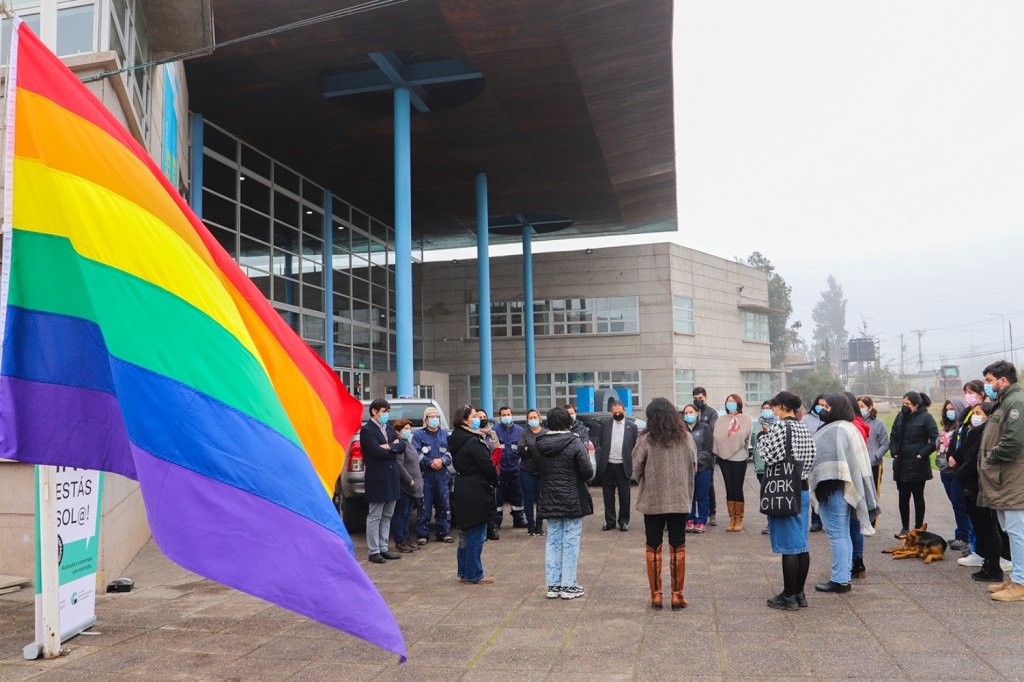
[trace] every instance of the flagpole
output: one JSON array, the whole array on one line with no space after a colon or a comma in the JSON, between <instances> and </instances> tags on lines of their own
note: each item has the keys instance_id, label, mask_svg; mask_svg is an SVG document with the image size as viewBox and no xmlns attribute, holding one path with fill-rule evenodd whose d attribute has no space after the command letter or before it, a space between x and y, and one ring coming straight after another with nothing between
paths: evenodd
<instances>
[{"instance_id":1,"label":"flagpole","mask_svg":"<svg viewBox=\"0 0 1024 682\"><path fill-rule=\"evenodd\" d=\"M59 604L59 569L56 490L56 479L57 467L49 465L38 465L39 488L38 492L39 508L40 573L41 579L40 589L42 618L42 638L43 656L48 659L60 655L61 635Z\"/></svg>"}]
</instances>

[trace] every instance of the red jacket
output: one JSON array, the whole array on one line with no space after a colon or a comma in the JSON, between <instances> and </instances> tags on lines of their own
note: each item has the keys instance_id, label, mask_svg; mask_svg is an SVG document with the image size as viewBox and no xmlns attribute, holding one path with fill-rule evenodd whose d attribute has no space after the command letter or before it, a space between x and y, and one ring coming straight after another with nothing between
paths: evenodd
<instances>
[{"instance_id":1,"label":"red jacket","mask_svg":"<svg viewBox=\"0 0 1024 682\"><path fill-rule=\"evenodd\" d=\"M862 417L858 415L853 422L853 424L859 431L866 442L867 442L870 434L870 428L862 418Z\"/></svg>"}]
</instances>

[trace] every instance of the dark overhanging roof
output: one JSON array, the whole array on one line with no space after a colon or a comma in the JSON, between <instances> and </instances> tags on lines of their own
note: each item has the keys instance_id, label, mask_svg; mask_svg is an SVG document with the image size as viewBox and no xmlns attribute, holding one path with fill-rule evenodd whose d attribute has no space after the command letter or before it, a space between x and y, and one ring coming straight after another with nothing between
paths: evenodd
<instances>
[{"instance_id":1,"label":"dark overhanging roof","mask_svg":"<svg viewBox=\"0 0 1024 682\"><path fill-rule=\"evenodd\" d=\"M475 174L488 173L490 215L540 213L564 215L573 221L570 228L550 236L557 238L676 230L677 213L672 94L672 0L409 0L389 7L234 45L186 63L192 109L377 217L393 222L393 143L390 93L326 99L321 93L322 78L367 66L369 53L393 51L413 60L422 55L461 60L479 69L484 78L450 84L452 98L460 98L459 88L474 87L480 92L466 104L412 115L413 227L428 249L475 244ZM218 42L332 11L355 2L255 0L212 0ZM516 236L497 234L491 242L515 242Z\"/></svg>"}]
</instances>

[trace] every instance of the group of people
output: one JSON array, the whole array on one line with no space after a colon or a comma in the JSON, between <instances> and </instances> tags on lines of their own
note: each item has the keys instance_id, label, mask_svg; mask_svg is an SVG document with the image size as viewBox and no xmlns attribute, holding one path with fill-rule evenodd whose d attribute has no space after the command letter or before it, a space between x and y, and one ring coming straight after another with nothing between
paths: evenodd
<instances>
[{"instance_id":1,"label":"group of people","mask_svg":"<svg viewBox=\"0 0 1024 682\"><path fill-rule=\"evenodd\" d=\"M644 428L626 420L622 403L612 405L613 418L603 424L596 468L588 455L588 435L571 406L552 408L543 423L539 411L529 410L526 429L513 424L510 408L499 409L500 423L488 429L485 414L468 404L454 410L448 435L425 413L424 428L412 435L407 424L387 425L387 401L374 401L361 436L371 508L367 535L371 561L378 563L399 557L388 549L387 525L397 502L397 551L411 551L427 541L432 505L439 540L450 542L447 465L455 468L453 503L458 531L457 573L461 581L477 585L494 582L482 569L482 550L486 539L500 527L503 498L511 498L513 525L527 528L530 535L545 535L547 597L571 599L585 594L576 577L584 516L594 513L587 482L599 474L605 500L605 530L629 531L630 478L638 483L636 510L644 515L646 558L652 608L663 609L663 541L667 530L671 609L684 608L686 533L704 533L714 518L713 466L722 470L730 521L727 531L743 531L744 483L750 445L759 481L766 469L789 459L800 464L800 491L787 515L769 515L766 531L773 551L782 558L783 590L766 602L770 608L794 611L806 606L805 585L810 566L809 535L817 524L828 536L831 549L831 579L815 586L816 592L849 593L853 578L864 577L864 537L876 534L884 454L891 452L902 527L896 538L924 525L924 485L933 477L931 455L936 452L940 475L955 512L961 564L980 567L973 579L989 582L992 600L1024 601L1024 399L1013 364L1001 360L986 367L983 381L967 382L963 395L945 401L939 425L929 413L930 397L909 391L890 431L885 428L870 397L843 393L818 396L805 412L800 397L785 390L763 404L757 423L744 413L741 396L728 395L722 416L707 404L707 391L696 387L693 403L679 409L664 397L648 404ZM389 458L397 463L389 501L370 500L371 461ZM408 515L420 488L423 492L415 544L408 539ZM914 526L910 526L910 500L914 499Z\"/></svg>"}]
</instances>

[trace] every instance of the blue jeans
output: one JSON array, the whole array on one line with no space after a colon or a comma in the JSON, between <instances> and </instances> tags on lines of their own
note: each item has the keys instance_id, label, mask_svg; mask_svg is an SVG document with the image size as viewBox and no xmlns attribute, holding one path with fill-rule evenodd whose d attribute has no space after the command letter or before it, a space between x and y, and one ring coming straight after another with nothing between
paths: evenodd
<instances>
[{"instance_id":1,"label":"blue jeans","mask_svg":"<svg viewBox=\"0 0 1024 682\"><path fill-rule=\"evenodd\" d=\"M1018 585L1024 585L1024 510L997 510L998 522L1009 538L1012 566L1010 573L1010 580Z\"/></svg>"},{"instance_id":2,"label":"blue jeans","mask_svg":"<svg viewBox=\"0 0 1024 682\"><path fill-rule=\"evenodd\" d=\"M709 468L708 470L696 473L694 483L693 500L689 518L695 523L701 523L706 524L709 513L709 489L713 472L713 468Z\"/></svg>"},{"instance_id":3,"label":"blue jeans","mask_svg":"<svg viewBox=\"0 0 1024 682\"><path fill-rule=\"evenodd\" d=\"M459 531L459 540L457 552L457 572L459 576L468 582L475 582L484 577L481 555L486 537L487 523L484 522Z\"/></svg>"},{"instance_id":4,"label":"blue jeans","mask_svg":"<svg viewBox=\"0 0 1024 682\"><path fill-rule=\"evenodd\" d=\"M852 553L853 559L863 559L864 551L864 537L861 529L861 525L856 515L855 511L851 507L850 516L849 531L852 543Z\"/></svg>"},{"instance_id":5,"label":"blue jeans","mask_svg":"<svg viewBox=\"0 0 1024 682\"><path fill-rule=\"evenodd\" d=\"M958 481L951 475L940 472L940 478L953 509L956 526L955 539L969 543L973 550L975 541L972 523L968 514L963 489Z\"/></svg>"},{"instance_id":6,"label":"blue jeans","mask_svg":"<svg viewBox=\"0 0 1024 682\"><path fill-rule=\"evenodd\" d=\"M534 474L520 468L520 477L523 494L525 510L525 514L527 525L531 528L535 526L535 519L538 523L541 519L538 505L539 499L539 478Z\"/></svg>"},{"instance_id":7,"label":"blue jeans","mask_svg":"<svg viewBox=\"0 0 1024 682\"><path fill-rule=\"evenodd\" d=\"M410 534L409 527L409 518L412 510L415 506L417 500L406 493L402 492L400 497L397 501L391 524L391 532L396 542L408 540Z\"/></svg>"},{"instance_id":8,"label":"blue jeans","mask_svg":"<svg viewBox=\"0 0 1024 682\"><path fill-rule=\"evenodd\" d=\"M547 585L551 586L558 585L562 587L575 587L577 583L577 570L583 524L583 518L553 518L548 520L548 529L545 556Z\"/></svg>"},{"instance_id":9,"label":"blue jeans","mask_svg":"<svg viewBox=\"0 0 1024 682\"><path fill-rule=\"evenodd\" d=\"M851 582L851 572L853 556L853 544L850 531L851 519L854 510L846 501L841 490L828 496L824 502L819 502L818 511L831 545L832 563L831 580L836 583L845 584Z\"/></svg>"}]
</instances>

